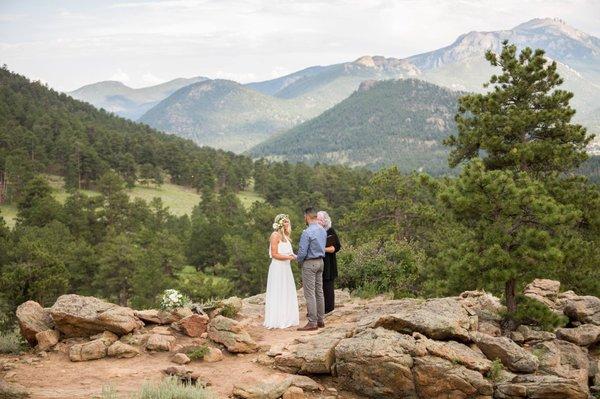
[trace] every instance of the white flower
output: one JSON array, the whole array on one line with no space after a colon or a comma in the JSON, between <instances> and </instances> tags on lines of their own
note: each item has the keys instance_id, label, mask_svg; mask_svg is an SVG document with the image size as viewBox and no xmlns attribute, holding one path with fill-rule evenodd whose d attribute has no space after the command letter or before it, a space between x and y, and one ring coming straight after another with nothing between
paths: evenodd
<instances>
[{"instance_id":1,"label":"white flower","mask_svg":"<svg viewBox=\"0 0 600 399\"><path fill-rule=\"evenodd\" d=\"M273 223L272 228L275 230L277 230L279 227L280 226L276 223Z\"/></svg>"}]
</instances>

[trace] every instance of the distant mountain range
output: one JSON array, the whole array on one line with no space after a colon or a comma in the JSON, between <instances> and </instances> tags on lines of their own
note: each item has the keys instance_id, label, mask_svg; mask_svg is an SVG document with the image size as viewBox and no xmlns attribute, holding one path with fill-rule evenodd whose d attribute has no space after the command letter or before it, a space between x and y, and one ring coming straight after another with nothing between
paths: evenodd
<instances>
[{"instance_id":1,"label":"distant mountain range","mask_svg":"<svg viewBox=\"0 0 600 399\"><path fill-rule=\"evenodd\" d=\"M175 79L158 85L136 89L131 88L120 82L116 81L104 81L84 86L74 91L67 93L74 98L83 101L87 102L99 108L103 108L108 111L133 120L137 119L162 100L166 98L179 89L194 83L206 80L208 79L204 77L196 77L188 79L182 78Z\"/></svg>"},{"instance_id":2,"label":"distant mountain range","mask_svg":"<svg viewBox=\"0 0 600 399\"><path fill-rule=\"evenodd\" d=\"M447 162L448 151L442 144L443 139L457 130L454 121L458 99L462 93L416 79L365 81L355 93L322 114L282 134L274 136L250 150L249 155L280 161L285 160L294 162L299 161L310 163L336 163L377 169L383 166L398 165L403 171L422 170L432 174L442 174L449 170Z\"/></svg>"},{"instance_id":3,"label":"distant mountain range","mask_svg":"<svg viewBox=\"0 0 600 399\"><path fill-rule=\"evenodd\" d=\"M577 30L558 19L545 18L531 20L510 30L487 32L470 32L460 36L450 45L437 50L402 59L373 56L365 56L351 62L325 66L315 66L275 79L243 85L235 82L200 78L188 85L178 82L159 94L158 86L150 87L154 99L123 93L123 88L115 82L100 82L102 90L91 84L72 93L76 97L124 116L138 114L145 106L148 110L138 119L158 129L195 140L197 143L240 152L253 148L252 153L280 157L280 153L267 154L266 149L276 149L272 144L286 136L287 129L292 137L311 124L304 123L327 110L326 114L319 116L314 126L329 126L333 130L348 126L322 125L325 115L331 122L332 112L341 112L345 107L335 107L355 92L362 82L370 80L407 79L421 79L453 90L466 91L484 91L483 85L494 71L484 58L485 50L500 51L502 40L508 40L521 47L544 48L548 57L559 64L559 72L565 79L564 88L575 92L572 104L577 110L576 120L584 124L593 132L600 132L600 39ZM341 143L336 149L339 154L328 153L327 160L352 164L379 165L376 154L369 160L364 150L357 152ZM381 137L363 121L355 121L364 130L366 145L387 140L388 136ZM307 148L292 158L313 157L312 143L305 142ZM418 85L411 81L416 90L424 89L423 98L427 97L430 86ZM398 140L406 137L404 124L397 132ZM407 106L401 101L392 101L392 104ZM83 93L99 93L83 98ZM398 114L406 113L406 109L397 109ZM418 162L412 166L426 167ZM600 139L594 145L600 149ZM257 145L267 140L264 146Z\"/></svg>"}]
</instances>

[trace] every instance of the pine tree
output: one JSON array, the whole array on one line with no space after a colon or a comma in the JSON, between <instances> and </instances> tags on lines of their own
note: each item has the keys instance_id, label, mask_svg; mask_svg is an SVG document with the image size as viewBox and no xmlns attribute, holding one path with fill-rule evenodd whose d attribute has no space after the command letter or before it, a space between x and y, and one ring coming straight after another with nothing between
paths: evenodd
<instances>
[{"instance_id":1,"label":"pine tree","mask_svg":"<svg viewBox=\"0 0 600 399\"><path fill-rule=\"evenodd\" d=\"M504 169L529 172L534 175L542 176L555 172L564 172L577 167L588 157L584 149L593 137L586 134L586 129L580 125L571 123L575 110L568 105L574 94L557 88L564 82L557 72L557 62L548 63L543 50L524 48L517 58L516 46L505 41L499 55L488 50L485 56L492 66L501 68L502 74L492 75L490 81L483 86L493 85L493 89L485 94L471 94L460 98L458 113L456 117L458 136L450 136L444 143L454 148L450 155L450 164L453 168L464 161L478 157L483 158L487 170Z\"/></svg>"}]
</instances>

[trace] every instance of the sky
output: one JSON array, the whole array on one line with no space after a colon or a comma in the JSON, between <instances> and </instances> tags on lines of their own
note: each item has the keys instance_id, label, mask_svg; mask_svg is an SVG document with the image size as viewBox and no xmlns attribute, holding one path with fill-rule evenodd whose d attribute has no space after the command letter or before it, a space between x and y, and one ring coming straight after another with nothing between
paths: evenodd
<instances>
[{"instance_id":1,"label":"sky","mask_svg":"<svg viewBox=\"0 0 600 399\"><path fill-rule=\"evenodd\" d=\"M366 54L402 58L450 45L459 35L471 31L491 31L508 29L536 17L559 17L571 26L600 38L600 0L263 0L124 0L0 0L0 63L7 64L9 69L61 91L70 91L87 84L105 80L118 80L132 87L149 86L180 77L202 76L235 80L243 83L274 78L312 65L326 65L354 60Z\"/></svg>"}]
</instances>

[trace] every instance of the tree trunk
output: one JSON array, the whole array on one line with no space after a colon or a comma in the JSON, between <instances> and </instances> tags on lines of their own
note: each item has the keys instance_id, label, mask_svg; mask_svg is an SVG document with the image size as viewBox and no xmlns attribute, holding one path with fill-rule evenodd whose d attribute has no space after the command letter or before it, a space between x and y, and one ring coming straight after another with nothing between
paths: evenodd
<instances>
[{"instance_id":1,"label":"tree trunk","mask_svg":"<svg viewBox=\"0 0 600 399\"><path fill-rule=\"evenodd\" d=\"M506 331L513 331L517 326L517 321L513 318L517 309L516 292L516 279L511 277L505 284L505 294L507 310L507 315L501 324L502 324L502 329Z\"/></svg>"}]
</instances>

